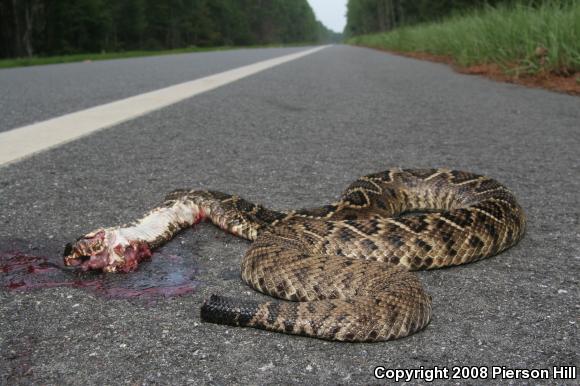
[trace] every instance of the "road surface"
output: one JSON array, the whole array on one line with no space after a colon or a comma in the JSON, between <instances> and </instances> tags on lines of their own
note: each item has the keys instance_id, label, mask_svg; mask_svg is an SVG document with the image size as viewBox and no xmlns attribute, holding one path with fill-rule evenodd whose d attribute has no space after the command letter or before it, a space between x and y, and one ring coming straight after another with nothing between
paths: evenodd
<instances>
[{"instance_id":1,"label":"road surface","mask_svg":"<svg viewBox=\"0 0 580 386\"><path fill-rule=\"evenodd\" d=\"M239 261L249 244L204 224L181 234L165 248L175 255L196 259L199 286L193 294L150 303L106 299L80 289L61 287L30 292L0 291L0 384L49 384L341 384L382 382L372 376L377 365L389 369L451 368L455 366L505 366L509 369L549 369L578 363L580 298L578 280L580 269L579 221L580 161L580 100L576 97L454 73L449 67L349 46L332 46L317 52L0 168L0 252L14 245L41 256L60 256L64 244L94 228L130 221L161 200L166 192L178 187L199 187L231 192L275 208L311 207L332 201L355 177L391 167L450 167L490 175L512 188L528 215L527 234L519 245L495 258L460 267L419 273L433 299L433 320L425 330L402 340L371 344L345 344L200 322L199 306L210 293L260 298L239 280ZM0 70L0 127L3 131L308 48L232 51ZM445 383L466 384L459 378Z\"/></svg>"}]
</instances>

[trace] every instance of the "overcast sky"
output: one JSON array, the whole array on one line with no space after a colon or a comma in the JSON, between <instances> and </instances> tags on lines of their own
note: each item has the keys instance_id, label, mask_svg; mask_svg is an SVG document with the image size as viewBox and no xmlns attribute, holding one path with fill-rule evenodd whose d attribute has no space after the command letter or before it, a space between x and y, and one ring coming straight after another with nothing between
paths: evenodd
<instances>
[{"instance_id":1,"label":"overcast sky","mask_svg":"<svg viewBox=\"0 0 580 386\"><path fill-rule=\"evenodd\" d=\"M316 15L317 19L321 21L326 27L336 32L342 32L346 23L346 6L347 0L308 0Z\"/></svg>"}]
</instances>

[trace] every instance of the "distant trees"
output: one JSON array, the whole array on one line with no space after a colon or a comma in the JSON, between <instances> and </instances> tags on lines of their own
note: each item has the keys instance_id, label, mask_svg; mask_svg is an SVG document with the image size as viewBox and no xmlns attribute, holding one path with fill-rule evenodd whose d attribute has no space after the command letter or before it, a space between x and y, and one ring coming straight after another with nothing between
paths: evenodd
<instances>
[{"instance_id":1,"label":"distant trees","mask_svg":"<svg viewBox=\"0 0 580 386\"><path fill-rule=\"evenodd\" d=\"M532 5L537 5L543 0L411 0L349 0L347 7L347 24L344 32L347 37L370 33L390 30L404 24L411 24L438 19L456 12L487 5L494 6L500 4L522 3Z\"/></svg>"},{"instance_id":2,"label":"distant trees","mask_svg":"<svg viewBox=\"0 0 580 386\"><path fill-rule=\"evenodd\" d=\"M318 21L306 0L87 0L0 0L0 57L11 57L145 49L166 49L195 46L243 45L323 41L335 39L335 35Z\"/></svg>"},{"instance_id":3,"label":"distant trees","mask_svg":"<svg viewBox=\"0 0 580 386\"><path fill-rule=\"evenodd\" d=\"M326 26L319 21L317 21L317 33L319 42L328 43L340 43L343 39L343 33L338 33L326 28Z\"/></svg>"}]
</instances>

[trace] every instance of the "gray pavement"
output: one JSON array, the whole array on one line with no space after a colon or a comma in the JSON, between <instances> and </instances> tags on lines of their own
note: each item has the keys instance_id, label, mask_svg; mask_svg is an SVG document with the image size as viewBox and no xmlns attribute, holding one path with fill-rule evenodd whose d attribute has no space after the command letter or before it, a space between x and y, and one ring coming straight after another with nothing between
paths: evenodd
<instances>
[{"instance_id":1,"label":"gray pavement","mask_svg":"<svg viewBox=\"0 0 580 386\"><path fill-rule=\"evenodd\" d=\"M195 79L267 59L304 50L299 46L291 48L247 49L124 59L118 60L87 62L5 69L0 72L0 132L94 106Z\"/></svg>"},{"instance_id":2,"label":"gray pavement","mask_svg":"<svg viewBox=\"0 0 580 386\"><path fill-rule=\"evenodd\" d=\"M513 189L528 214L528 231L521 244L497 257L456 268L419 273L434 301L433 320L425 330L402 340L371 344L343 344L249 329L227 327L200 322L199 306L210 293L257 298L262 296L246 288L239 278L239 261L249 244L205 225L179 235L168 247L174 253L198 260L200 287L195 294L150 304L98 298L79 289L59 288L26 293L0 292L0 383L45 384L329 384L374 383L373 370L376 366L398 369L463 366L498 366L545 369L578 363L580 236L579 222L580 160L580 98L457 74L445 66L353 47L335 46L319 52L0 169L0 244L18 240L40 254L58 256L64 243L96 227L129 221L157 203L167 191L180 187L202 187L237 193L248 199L277 208L307 207L330 202L355 177L395 166L414 167L450 167L488 174ZM109 77L120 77L112 63ZM545 381L537 383L571 383L575 381ZM466 384L465 379L444 382Z\"/></svg>"}]
</instances>

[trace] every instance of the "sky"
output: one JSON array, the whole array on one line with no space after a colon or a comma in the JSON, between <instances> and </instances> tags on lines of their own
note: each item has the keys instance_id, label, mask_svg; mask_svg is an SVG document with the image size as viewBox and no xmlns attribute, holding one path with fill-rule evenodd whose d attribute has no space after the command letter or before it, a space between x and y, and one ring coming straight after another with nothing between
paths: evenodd
<instances>
[{"instance_id":1,"label":"sky","mask_svg":"<svg viewBox=\"0 0 580 386\"><path fill-rule=\"evenodd\" d=\"M347 0L307 0L316 14L316 18L322 22L326 27L336 32L342 32L346 23L346 8Z\"/></svg>"}]
</instances>

